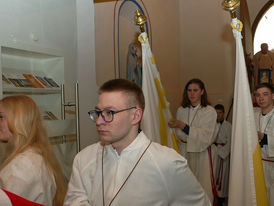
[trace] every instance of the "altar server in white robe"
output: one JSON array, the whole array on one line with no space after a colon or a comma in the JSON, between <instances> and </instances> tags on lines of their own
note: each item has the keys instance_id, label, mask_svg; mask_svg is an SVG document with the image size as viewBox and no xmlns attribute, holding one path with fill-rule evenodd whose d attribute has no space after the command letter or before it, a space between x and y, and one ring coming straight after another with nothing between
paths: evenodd
<instances>
[{"instance_id":1,"label":"altar server in white robe","mask_svg":"<svg viewBox=\"0 0 274 206\"><path fill-rule=\"evenodd\" d=\"M212 157L213 153L211 149L216 146L211 144L215 143L216 131L217 122L216 124L217 115L215 109L209 105L206 90L203 82L199 79L191 79L186 85L184 89L182 103L177 112L176 119L169 121L169 126L172 128L176 128L176 136L180 139L179 144L179 148L180 152L188 161L190 168L201 184L213 203L213 192L215 197L216 195L213 173L213 167L212 162L214 158Z\"/></svg>"},{"instance_id":2,"label":"altar server in white robe","mask_svg":"<svg viewBox=\"0 0 274 206\"><path fill-rule=\"evenodd\" d=\"M216 140L214 144L217 146L216 151L216 159L217 163L216 165L215 176L216 186L218 194L218 205L223 205L225 199L228 195L229 172L230 155L231 143L231 138L232 128L231 123L225 120L224 118L225 110L223 105L219 104L218 104L214 107L217 113L217 136Z\"/></svg>"},{"instance_id":3,"label":"altar server in white robe","mask_svg":"<svg viewBox=\"0 0 274 206\"><path fill-rule=\"evenodd\" d=\"M185 159L174 150L151 141L143 132L138 132L140 123L145 105L142 89L136 84L128 80L122 79L108 80L99 88L99 98L95 109L89 112L90 118L95 121L98 134L101 142L89 146L76 155L74 160L72 173L64 206L124 206L128 205L133 206L177 206L182 205L186 206L211 205L204 191L188 167Z\"/></svg>"},{"instance_id":4,"label":"altar server in white robe","mask_svg":"<svg viewBox=\"0 0 274 206\"><path fill-rule=\"evenodd\" d=\"M256 102L260 108L254 108L254 113L256 125L258 133L258 137L260 142L261 148L261 153L265 179L268 197L270 206L274 206L274 110L273 106L274 94L274 89L272 84L266 83L261 84L257 85L254 91Z\"/></svg>"}]
</instances>

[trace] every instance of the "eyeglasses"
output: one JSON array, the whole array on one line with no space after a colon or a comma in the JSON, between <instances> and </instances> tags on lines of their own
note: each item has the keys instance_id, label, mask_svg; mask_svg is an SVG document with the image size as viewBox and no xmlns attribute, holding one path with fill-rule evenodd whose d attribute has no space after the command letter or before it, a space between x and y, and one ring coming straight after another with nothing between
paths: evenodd
<instances>
[{"instance_id":1,"label":"eyeglasses","mask_svg":"<svg viewBox=\"0 0 274 206\"><path fill-rule=\"evenodd\" d=\"M0 114L0 121L7 119L6 118L4 115Z\"/></svg>"},{"instance_id":2,"label":"eyeglasses","mask_svg":"<svg viewBox=\"0 0 274 206\"><path fill-rule=\"evenodd\" d=\"M92 110L88 112L88 114L91 120L93 120L95 123L98 118L99 118L100 114L102 118L105 122L109 123L113 121L114 115L114 114L125 111L132 109L134 109L137 107L133 106L135 107L131 107L124 109L116 111L110 110L111 109L96 110Z\"/></svg>"}]
</instances>

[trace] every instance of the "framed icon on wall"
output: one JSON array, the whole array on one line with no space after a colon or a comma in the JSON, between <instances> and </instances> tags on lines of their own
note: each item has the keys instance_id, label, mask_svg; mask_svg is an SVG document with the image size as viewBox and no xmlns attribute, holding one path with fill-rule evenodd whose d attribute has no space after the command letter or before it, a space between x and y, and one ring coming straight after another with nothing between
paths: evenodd
<instances>
[{"instance_id":1,"label":"framed icon on wall","mask_svg":"<svg viewBox=\"0 0 274 206\"><path fill-rule=\"evenodd\" d=\"M259 67L258 72L258 84L263 83L271 83L271 70L269 69L260 69Z\"/></svg>"}]
</instances>

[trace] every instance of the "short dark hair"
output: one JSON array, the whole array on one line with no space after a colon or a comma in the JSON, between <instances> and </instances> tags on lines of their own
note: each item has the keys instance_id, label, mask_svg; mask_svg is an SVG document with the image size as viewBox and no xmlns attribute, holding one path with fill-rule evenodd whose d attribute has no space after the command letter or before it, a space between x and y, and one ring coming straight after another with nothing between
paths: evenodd
<instances>
[{"instance_id":1,"label":"short dark hair","mask_svg":"<svg viewBox=\"0 0 274 206\"><path fill-rule=\"evenodd\" d=\"M262 84L258 84L255 88L254 91L256 91L261 88L267 88L272 92L270 93L274 93L274 89L273 84L269 83L260 83Z\"/></svg>"},{"instance_id":2,"label":"short dark hair","mask_svg":"<svg viewBox=\"0 0 274 206\"><path fill-rule=\"evenodd\" d=\"M215 104L215 108L214 106L215 110L222 110L220 111L225 112L224 106L221 104L217 104L216 106Z\"/></svg>"},{"instance_id":3,"label":"short dark hair","mask_svg":"<svg viewBox=\"0 0 274 206\"><path fill-rule=\"evenodd\" d=\"M209 100L208 102L207 94L204 83L199 79L194 79L196 78L189 80L184 89L182 102L181 105L181 106L185 108L191 106L191 103L188 97L187 92L188 88L190 84L197 84L201 90L204 90L203 95L201 97L201 106L203 107L207 107L205 106L210 105Z\"/></svg>"},{"instance_id":4,"label":"short dark hair","mask_svg":"<svg viewBox=\"0 0 274 206\"><path fill-rule=\"evenodd\" d=\"M134 98L133 101L136 102L139 107L144 110L145 106L145 101L142 89L135 83L131 81L125 79L119 78L121 79L113 79L106 82L99 88L99 92L98 93L100 94L104 92L112 92L119 91L124 92L126 93Z\"/></svg>"}]
</instances>

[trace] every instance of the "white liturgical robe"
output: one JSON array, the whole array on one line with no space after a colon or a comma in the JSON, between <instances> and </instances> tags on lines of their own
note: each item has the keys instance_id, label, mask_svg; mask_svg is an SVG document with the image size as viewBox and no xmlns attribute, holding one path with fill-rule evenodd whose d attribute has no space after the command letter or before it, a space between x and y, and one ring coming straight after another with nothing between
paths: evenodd
<instances>
[{"instance_id":1,"label":"white liturgical robe","mask_svg":"<svg viewBox=\"0 0 274 206\"><path fill-rule=\"evenodd\" d=\"M261 110L260 108L255 108L254 110L254 114L256 125L257 131L259 131L267 135L267 140L268 144L261 147L261 154L263 161L262 160L263 165L265 180L267 191L269 202L269 206L274 206L274 109L270 112L265 115L262 115Z\"/></svg>"},{"instance_id":2,"label":"white liturgical robe","mask_svg":"<svg viewBox=\"0 0 274 206\"><path fill-rule=\"evenodd\" d=\"M222 123L218 123L218 132L216 141L217 147L216 149L217 157L216 173L215 177L216 185L219 197L227 197L228 195L229 174L230 151L231 147L231 139L232 127L230 123L228 121L224 120Z\"/></svg>"},{"instance_id":3,"label":"white liturgical robe","mask_svg":"<svg viewBox=\"0 0 274 206\"><path fill-rule=\"evenodd\" d=\"M9 163L0 171L0 187L30 201L32 201L44 205L51 206L56 192L56 186L53 174L51 174L47 168L41 155L35 152L31 148L19 154Z\"/></svg>"},{"instance_id":4,"label":"white liturgical robe","mask_svg":"<svg viewBox=\"0 0 274 206\"><path fill-rule=\"evenodd\" d=\"M186 123L189 127L189 133L188 135L180 129L176 129L176 137L181 140L178 145L180 152L188 161L190 168L200 183L203 187L212 203L213 201L213 197L211 179L211 172L210 157L208 151L209 146L213 151L215 148L215 146L211 146L214 142L216 138L216 134L215 133L217 125L216 121L217 117L217 114L214 108L210 106L202 107L199 105L195 107L188 107L184 108L180 106L177 111L176 118L181 121ZM214 151L211 153L214 154Z\"/></svg>"},{"instance_id":5,"label":"white liturgical robe","mask_svg":"<svg viewBox=\"0 0 274 206\"><path fill-rule=\"evenodd\" d=\"M162 146L158 143L152 142L127 180L126 179L143 152L151 141L141 132L132 143L123 150L120 155L114 149L111 145L105 145L103 165L103 176L104 192L102 189L102 154L103 148L101 144L97 143L89 146L76 155L74 160L73 169L64 205L67 206L103 206L103 192L104 194L105 206L109 205L111 200L114 199L111 206L124 206L128 205L133 206L177 206L186 205L184 206L211 205L201 186L193 175L188 167L185 159L172 149ZM114 197L124 182L126 182L115 198Z\"/></svg>"},{"instance_id":6,"label":"white liturgical robe","mask_svg":"<svg viewBox=\"0 0 274 206\"><path fill-rule=\"evenodd\" d=\"M9 198L6 193L2 190L0 188L0 205L7 206L12 206L12 204Z\"/></svg>"}]
</instances>

